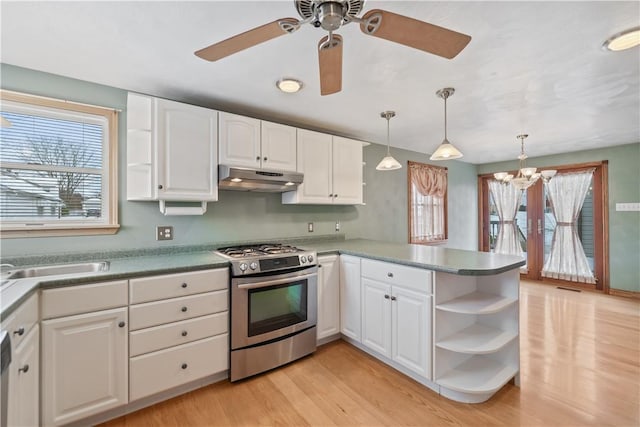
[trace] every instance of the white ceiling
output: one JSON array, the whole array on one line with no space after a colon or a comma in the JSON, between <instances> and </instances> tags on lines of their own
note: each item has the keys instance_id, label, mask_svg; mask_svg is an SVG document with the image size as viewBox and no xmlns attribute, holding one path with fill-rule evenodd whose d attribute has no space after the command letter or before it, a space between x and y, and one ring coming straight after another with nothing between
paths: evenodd
<instances>
[{"instance_id":1,"label":"white ceiling","mask_svg":"<svg viewBox=\"0 0 640 427\"><path fill-rule=\"evenodd\" d=\"M600 49L604 40L613 34L640 24L640 2L491 2L365 1L364 12L377 7L471 35L471 43L452 61L360 33L358 24L349 24L338 31L344 38L343 92L320 97L316 45L325 32L308 24L292 35L286 35L212 63L197 58L194 51L231 36L282 17L298 17L293 1L54 2L1 2L1 62L200 105L380 143L386 143L386 121L379 116L382 110L396 110L397 116L391 120L391 146L432 153L444 137L443 101L434 94L442 87L454 87L456 92L448 101L448 139L465 154L461 160L475 164L515 159L520 149L516 134L530 133L525 148L530 157L640 142L640 48L614 53ZM304 80L305 88L297 94L282 94L273 85L283 75Z\"/></svg>"}]
</instances>

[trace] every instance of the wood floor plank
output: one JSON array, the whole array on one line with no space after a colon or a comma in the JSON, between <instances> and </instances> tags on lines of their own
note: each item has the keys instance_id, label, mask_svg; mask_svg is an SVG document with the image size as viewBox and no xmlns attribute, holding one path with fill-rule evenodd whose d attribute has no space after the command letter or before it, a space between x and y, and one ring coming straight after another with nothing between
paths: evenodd
<instances>
[{"instance_id":1,"label":"wood floor plank","mask_svg":"<svg viewBox=\"0 0 640 427\"><path fill-rule=\"evenodd\" d=\"M111 421L103 425L110 427L185 426L520 426L640 426L640 301L589 292L571 292L551 286L522 281L521 288L520 350L521 354L521 388L509 383L487 402L475 405L453 402L439 395L343 341L335 342L321 347L312 355L276 370L233 384L225 381L200 389Z\"/></svg>"}]
</instances>

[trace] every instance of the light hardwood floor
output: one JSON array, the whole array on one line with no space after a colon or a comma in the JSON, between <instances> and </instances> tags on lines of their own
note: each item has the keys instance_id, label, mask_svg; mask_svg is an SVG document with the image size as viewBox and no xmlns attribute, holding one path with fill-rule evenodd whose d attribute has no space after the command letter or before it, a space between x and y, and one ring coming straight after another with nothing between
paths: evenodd
<instances>
[{"instance_id":1,"label":"light hardwood floor","mask_svg":"<svg viewBox=\"0 0 640 427\"><path fill-rule=\"evenodd\" d=\"M226 381L209 386L109 422L104 426L334 426L409 426L640 426L640 303L633 300L587 292L578 293L523 281L521 288L521 388L509 383L487 402L474 405L456 403L440 396L343 341L323 346L313 355L281 368L236 384Z\"/></svg>"}]
</instances>

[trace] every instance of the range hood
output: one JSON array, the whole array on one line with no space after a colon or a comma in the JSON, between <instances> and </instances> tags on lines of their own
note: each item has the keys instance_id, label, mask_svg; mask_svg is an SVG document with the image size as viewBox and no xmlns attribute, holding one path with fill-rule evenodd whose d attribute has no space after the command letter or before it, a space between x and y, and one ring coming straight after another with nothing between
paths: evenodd
<instances>
[{"instance_id":1,"label":"range hood","mask_svg":"<svg viewBox=\"0 0 640 427\"><path fill-rule=\"evenodd\" d=\"M224 165L219 165L219 180L218 184L220 190L232 190L262 192L280 192L294 191L298 185L303 182L303 174L298 172L246 168Z\"/></svg>"}]
</instances>

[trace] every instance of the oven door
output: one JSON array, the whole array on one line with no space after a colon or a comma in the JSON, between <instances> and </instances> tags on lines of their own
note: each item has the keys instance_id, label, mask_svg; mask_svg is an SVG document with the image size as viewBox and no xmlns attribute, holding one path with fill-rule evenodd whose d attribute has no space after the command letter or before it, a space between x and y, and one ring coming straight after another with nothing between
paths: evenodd
<instances>
[{"instance_id":1,"label":"oven door","mask_svg":"<svg viewBox=\"0 0 640 427\"><path fill-rule=\"evenodd\" d=\"M317 266L297 271L283 274L254 277L240 277L231 279L231 350L265 342L295 333L316 325L317 315Z\"/></svg>"}]
</instances>

